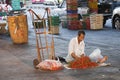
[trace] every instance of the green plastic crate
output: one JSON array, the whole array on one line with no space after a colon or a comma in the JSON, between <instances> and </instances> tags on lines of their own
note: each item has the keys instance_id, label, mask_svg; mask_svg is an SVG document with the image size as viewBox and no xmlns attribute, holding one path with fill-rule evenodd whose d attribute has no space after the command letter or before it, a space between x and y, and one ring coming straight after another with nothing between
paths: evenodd
<instances>
[{"instance_id":1,"label":"green plastic crate","mask_svg":"<svg viewBox=\"0 0 120 80\"><path fill-rule=\"evenodd\" d=\"M7 13L5 12L0 12L0 16L7 16Z\"/></svg>"},{"instance_id":2,"label":"green plastic crate","mask_svg":"<svg viewBox=\"0 0 120 80\"><path fill-rule=\"evenodd\" d=\"M60 22L59 16L52 16L51 19L51 25L54 26L59 26Z\"/></svg>"}]
</instances>

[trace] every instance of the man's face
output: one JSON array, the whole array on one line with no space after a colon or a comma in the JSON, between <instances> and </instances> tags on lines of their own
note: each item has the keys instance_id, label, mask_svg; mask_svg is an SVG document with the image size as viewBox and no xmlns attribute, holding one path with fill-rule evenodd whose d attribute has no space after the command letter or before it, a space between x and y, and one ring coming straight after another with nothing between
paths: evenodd
<instances>
[{"instance_id":1,"label":"man's face","mask_svg":"<svg viewBox=\"0 0 120 80\"><path fill-rule=\"evenodd\" d=\"M78 36L78 40L80 41L84 40L85 35L84 34L80 34L82 35Z\"/></svg>"}]
</instances>

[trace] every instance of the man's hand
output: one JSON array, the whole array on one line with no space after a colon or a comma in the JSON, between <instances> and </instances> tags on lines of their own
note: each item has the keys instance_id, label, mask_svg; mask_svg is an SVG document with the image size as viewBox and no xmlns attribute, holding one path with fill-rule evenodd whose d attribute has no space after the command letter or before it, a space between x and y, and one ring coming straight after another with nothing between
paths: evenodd
<instances>
[{"instance_id":1,"label":"man's hand","mask_svg":"<svg viewBox=\"0 0 120 80\"><path fill-rule=\"evenodd\" d=\"M76 53L72 53L71 56L75 59L79 59L79 57L74 54Z\"/></svg>"},{"instance_id":2,"label":"man's hand","mask_svg":"<svg viewBox=\"0 0 120 80\"><path fill-rule=\"evenodd\" d=\"M78 58L82 57L86 56L83 54L79 57L80 56L78 56L74 53L72 53L71 56L75 59L80 59Z\"/></svg>"},{"instance_id":3,"label":"man's hand","mask_svg":"<svg viewBox=\"0 0 120 80\"><path fill-rule=\"evenodd\" d=\"M82 54L81 57L84 57L86 55Z\"/></svg>"}]
</instances>

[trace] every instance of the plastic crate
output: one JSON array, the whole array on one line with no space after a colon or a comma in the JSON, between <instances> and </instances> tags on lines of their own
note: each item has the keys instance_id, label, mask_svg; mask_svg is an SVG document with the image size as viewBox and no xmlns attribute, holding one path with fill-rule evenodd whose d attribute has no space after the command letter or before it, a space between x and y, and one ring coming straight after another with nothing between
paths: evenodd
<instances>
[{"instance_id":1,"label":"plastic crate","mask_svg":"<svg viewBox=\"0 0 120 80\"><path fill-rule=\"evenodd\" d=\"M76 4L75 3L77 4L77 0L66 0L67 4L70 3Z\"/></svg>"},{"instance_id":2,"label":"plastic crate","mask_svg":"<svg viewBox=\"0 0 120 80\"><path fill-rule=\"evenodd\" d=\"M59 16L52 16L51 19L51 25L54 26L59 26L60 22Z\"/></svg>"},{"instance_id":3,"label":"plastic crate","mask_svg":"<svg viewBox=\"0 0 120 80\"><path fill-rule=\"evenodd\" d=\"M77 10L77 5L67 5L67 10Z\"/></svg>"},{"instance_id":4,"label":"plastic crate","mask_svg":"<svg viewBox=\"0 0 120 80\"><path fill-rule=\"evenodd\" d=\"M77 14L77 10L67 10L67 14Z\"/></svg>"},{"instance_id":5,"label":"plastic crate","mask_svg":"<svg viewBox=\"0 0 120 80\"><path fill-rule=\"evenodd\" d=\"M90 15L90 29L103 29L103 15L101 14L93 14L95 15Z\"/></svg>"},{"instance_id":6,"label":"plastic crate","mask_svg":"<svg viewBox=\"0 0 120 80\"><path fill-rule=\"evenodd\" d=\"M82 29L82 26L80 21L78 20L70 20L72 21L67 21L68 26L67 24L68 29L75 30Z\"/></svg>"},{"instance_id":7,"label":"plastic crate","mask_svg":"<svg viewBox=\"0 0 120 80\"><path fill-rule=\"evenodd\" d=\"M78 14L68 14L67 16L67 20L78 20Z\"/></svg>"}]
</instances>

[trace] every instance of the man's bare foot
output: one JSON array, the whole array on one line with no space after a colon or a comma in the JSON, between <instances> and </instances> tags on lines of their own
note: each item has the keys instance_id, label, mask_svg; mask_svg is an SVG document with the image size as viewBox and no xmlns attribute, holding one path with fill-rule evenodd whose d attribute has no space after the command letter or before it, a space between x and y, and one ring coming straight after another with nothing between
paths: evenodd
<instances>
[{"instance_id":1,"label":"man's bare foot","mask_svg":"<svg viewBox=\"0 0 120 80\"><path fill-rule=\"evenodd\" d=\"M98 63L104 63L106 60L107 62L108 56L104 56L103 58L98 61Z\"/></svg>"}]
</instances>

